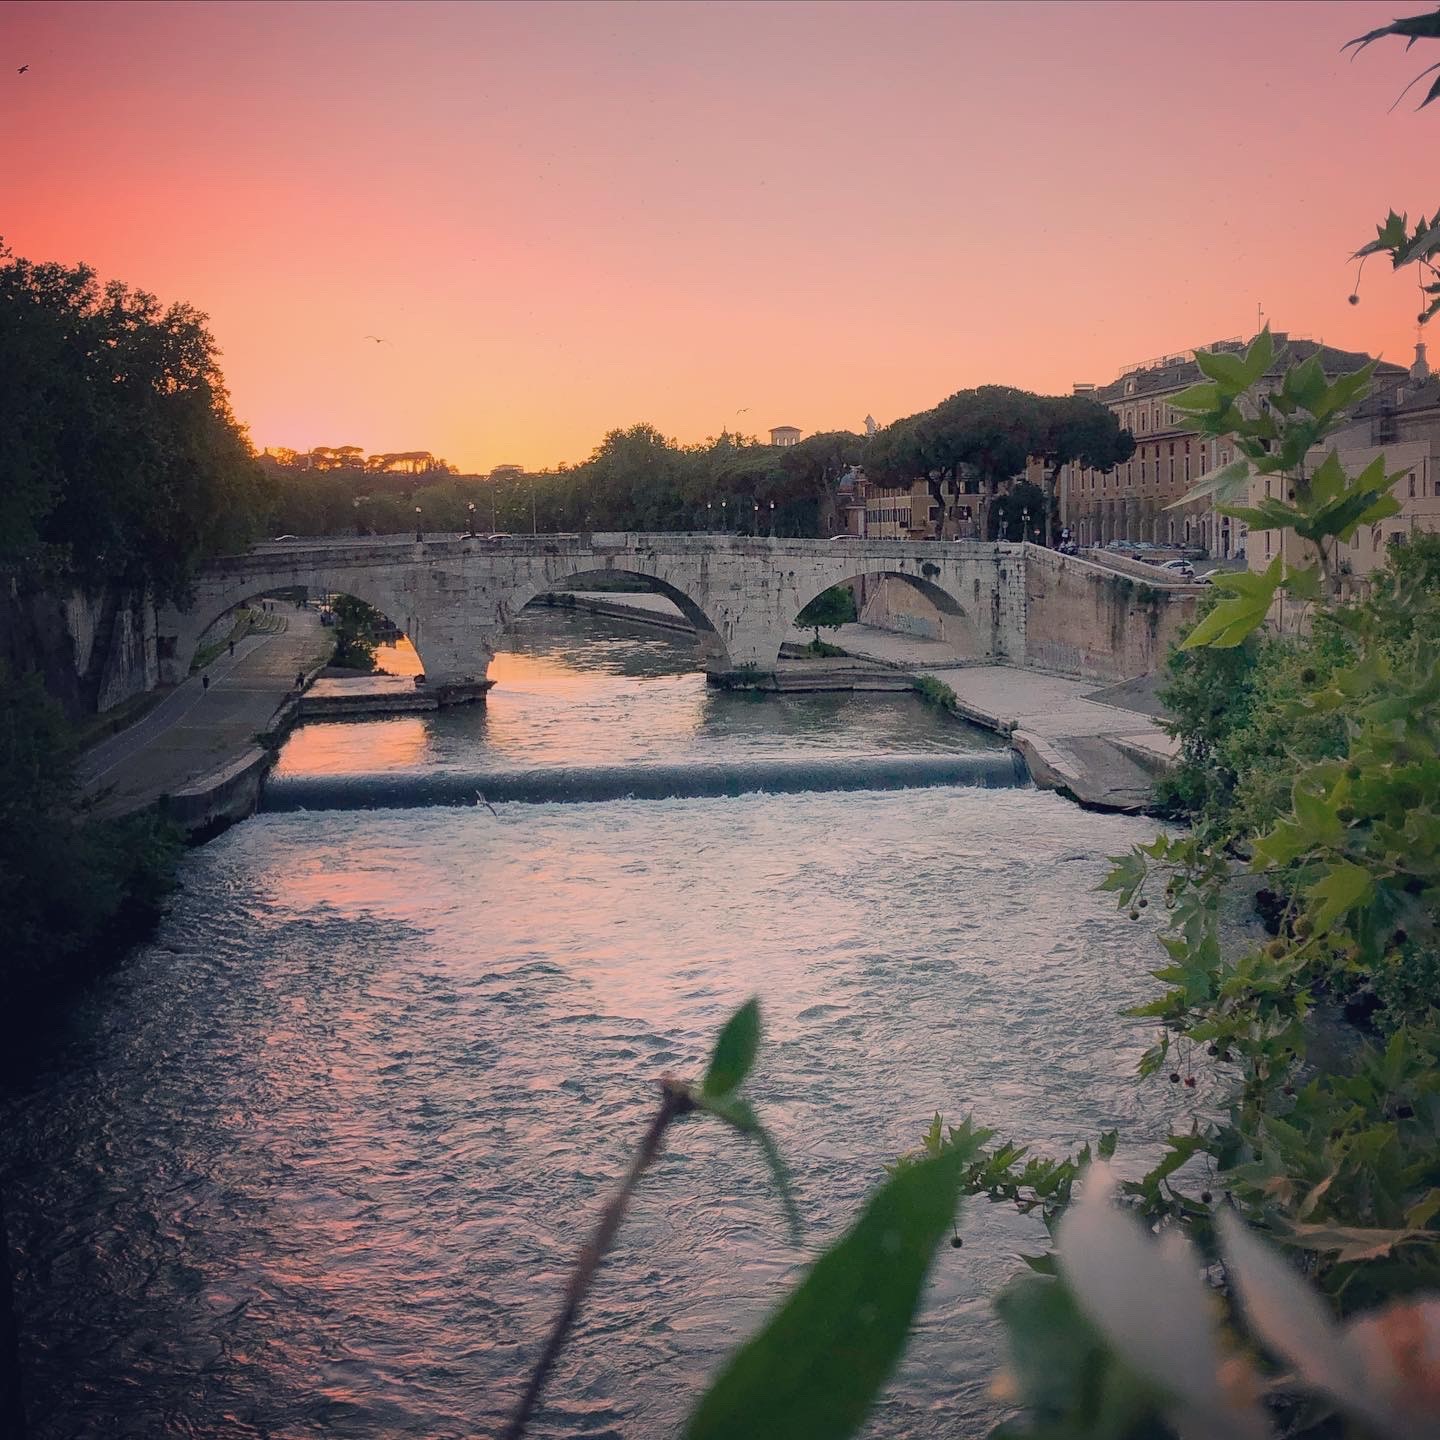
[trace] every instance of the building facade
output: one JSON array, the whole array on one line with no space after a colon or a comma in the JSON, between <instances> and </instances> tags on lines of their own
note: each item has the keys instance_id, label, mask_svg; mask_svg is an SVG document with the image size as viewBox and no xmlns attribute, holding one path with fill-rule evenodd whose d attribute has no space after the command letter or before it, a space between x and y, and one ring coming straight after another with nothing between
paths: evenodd
<instances>
[{"instance_id":1,"label":"building facade","mask_svg":"<svg viewBox=\"0 0 1440 1440\"><path fill-rule=\"evenodd\" d=\"M1354 415L1352 421L1306 457L1311 470L1333 449L1349 475L1356 474L1382 455L1387 472L1396 476L1390 491L1401 507L1399 512L1371 526L1363 526L1337 552L1342 588L1362 591L1372 572L1383 568L1392 552L1419 532L1440 533L1440 379L1431 375L1423 342L1416 347L1415 362L1398 383L1388 373ZM1313 551L1286 531L1257 532L1246 554L1249 568L1263 571L1278 553L1297 566L1313 563ZM1278 492L1278 477L1255 477L1250 484L1250 504Z\"/></svg>"},{"instance_id":2,"label":"building facade","mask_svg":"<svg viewBox=\"0 0 1440 1440\"><path fill-rule=\"evenodd\" d=\"M1207 501L1169 510L1204 473L1235 458L1228 442L1197 435L1167 401L1204 378L1191 351L1127 367L1115 381L1097 389L1076 385L1076 392L1090 394L1109 409L1137 443L1133 458L1105 473L1070 464L1062 467L1056 479L1061 523L1080 546L1102 545L1117 540L1204 548L1214 559L1230 559L1246 550L1245 525L1217 513ZM1316 355L1328 379L1362 368L1371 358L1279 332L1274 336L1280 355L1264 381L1276 387L1288 366ZM1377 388L1403 383L1408 377L1403 367L1382 362L1376 372ZM1205 346L1211 350L1243 355L1249 342L1236 338Z\"/></svg>"}]
</instances>

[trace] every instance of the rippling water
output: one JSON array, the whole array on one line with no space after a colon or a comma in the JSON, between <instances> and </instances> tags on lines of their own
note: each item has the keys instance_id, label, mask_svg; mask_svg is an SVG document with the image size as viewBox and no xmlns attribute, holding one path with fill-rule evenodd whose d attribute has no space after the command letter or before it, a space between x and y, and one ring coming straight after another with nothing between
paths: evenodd
<instances>
[{"instance_id":1,"label":"rippling water","mask_svg":"<svg viewBox=\"0 0 1440 1440\"><path fill-rule=\"evenodd\" d=\"M717 1025L741 998L759 993L768 1029L752 1091L794 1167L807 1244L792 1250L762 1166L727 1134L687 1120L651 1173L549 1389L537 1436L673 1435L707 1374L774 1304L813 1248L842 1229L894 1153L912 1144L934 1110L965 1112L1058 1151L1110 1126L1158 1140L1168 1119L1130 1077L1145 1037L1115 1014L1149 989L1145 937L1092 892L1108 854L1151 832L1150 821L1094 816L1040 791L947 788L856 793L259 816L186 858L185 887L157 938L84 998L46 1065L7 1106L3 1157L30 1404L40 1437L460 1437L494 1433L538 1347L570 1263L646 1120L659 1074L696 1072ZM424 732L381 764L470 763L488 746L616 759L654 719L655 755L813 744L844 751L976 743L899 696L726 703L686 676L615 672L624 648L663 657L645 637L611 641L545 621L486 714L445 714L301 731L286 748L285 769L358 767L371 734ZM993 1415L984 1392L998 1354L987 1303L1038 1227L1002 1210L973 1206L960 1221L966 1248L942 1251L915 1343L869 1431L890 1437L982 1434Z\"/></svg>"}]
</instances>

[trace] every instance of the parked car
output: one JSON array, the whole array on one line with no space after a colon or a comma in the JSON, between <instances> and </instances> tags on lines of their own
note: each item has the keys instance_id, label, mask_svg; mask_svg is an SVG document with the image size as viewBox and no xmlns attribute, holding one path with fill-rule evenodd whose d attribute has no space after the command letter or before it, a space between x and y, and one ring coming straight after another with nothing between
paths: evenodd
<instances>
[{"instance_id":1,"label":"parked car","mask_svg":"<svg viewBox=\"0 0 1440 1440\"><path fill-rule=\"evenodd\" d=\"M496 532L483 537L488 541L499 541L508 540L514 538L513 534L506 532Z\"/></svg>"},{"instance_id":2,"label":"parked car","mask_svg":"<svg viewBox=\"0 0 1440 1440\"><path fill-rule=\"evenodd\" d=\"M830 537L832 543L840 541L856 541L865 537L849 533L843 533Z\"/></svg>"},{"instance_id":3,"label":"parked car","mask_svg":"<svg viewBox=\"0 0 1440 1440\"><path fill-rule=\"evenodd\" d=\"M1156 563L1159 569L1184 575L1193 575L1193 568L1188 560L1181 558Z\"/></svg>"}]
</instances>

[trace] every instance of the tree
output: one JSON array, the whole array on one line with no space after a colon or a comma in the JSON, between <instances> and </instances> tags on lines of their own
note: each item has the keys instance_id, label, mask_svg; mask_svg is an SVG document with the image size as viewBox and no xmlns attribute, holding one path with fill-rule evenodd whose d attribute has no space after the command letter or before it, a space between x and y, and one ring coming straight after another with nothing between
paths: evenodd
<instances>
[{"instance_id":1,"label":"tree","mask_svg":"<svg viewBox=\"0 0 1440 1440\"><path fill-rule=\"evenodd\" d=\"M229 405L214 344L202 314L184 303L163 307L155 297L114 282L101 286L90 267L32 263L0 246L0 563L36 582L148 589L160 600L181 596L197 566L210 553L242 547L258 532L272 489Z\"/></svg>"},{"instance_id":2,"label":"tree","mask_svg":"<svg viewBox=\"0 0 1440 1440\"><path fill-rule=\"evenodd\" d=\"M985 386L956 393L932 409L892 423L870 441L865 456L866 472L883 482L904 483L924 475L944 516L946 482L952 495L977 495L983 533L993 534L998 525L989 515L995 500L1032 457L1042 460L1047 472L1047 491L1053 491L1053 478L1062 465L1076 459L1105 470L1133 454L1134 442L1105 407L1085 397L1051 397L1003 386ZM1047 541L1049 537L1048 507L1043 500L1032 508L1036 518L1044 516Z\"/></svg>"},{"instance_id":3,"label":"tree","mask_svg":"<svg viewBox=\"0 0 1440 1440\"><path fill-rule=\"evenodd\" d=\"M783 502L788 506L814 506L810 533L823 537L834 534L841 528L837 505L839 482L847 470L861 462L865 452L865 438L848 430L816 433L789 447L780 450L779 467L783 485Z\"/></svg>"},{"instance_id":4,"label":"tree","mask_svg":"<svg viewBox=\"0 0 1440 1440\"><path fill-rule=\"evenodd\" d=\"M835 629L856 619L856 607L853 593L847 585L842 584L829 588L813 599L803 608L796 620L796 625L812 627L814 631L814 646L818 650L821 644L819 631L821 627Z\"/></svg>"},{"instance_id":5,"label":"tree","mask_svg":"<svg viewBox=\"0 0 1440 1440\"><path fill-rule=\"evenodd\" d=\"M377 629L384 623L385 617L366 602L350 595L339 595L333 601L332 610L336 618L333 664L339 667L367 672L373 671Z\"/></svg>"}]
</instances>

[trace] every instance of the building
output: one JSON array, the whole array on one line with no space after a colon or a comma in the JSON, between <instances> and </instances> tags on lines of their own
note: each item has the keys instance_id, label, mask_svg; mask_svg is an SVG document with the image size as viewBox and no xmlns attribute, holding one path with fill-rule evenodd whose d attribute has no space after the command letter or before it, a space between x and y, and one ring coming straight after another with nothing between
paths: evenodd
<instances>
[{"instance_id":1,"label":"building","mask_svg":"<svg viewBox=\"0 0 1440 1440\"><path fill-rule=\"evenodd\" d=\"M1398 383L1389 372L1399 367L1386 367L1385 379L1358 408L1350 423L1307 456L1307 468L1314 469L1332 449L1351 476L1382 456L1388 473L1397 475L1391 490L1401 507L1399 512L1372 526L1364 526L1337 552L1342 588L1360 590L1373 571L1384 567L1392 550L1406 543L1415 532L1440 533L1440 378L1430 374L1424 343L1419 343L1413 365ZM1313 563L1313 552L1288 531L1257 532L1248 547L1247 560L1251 570L1264 570L1277 553L1300 565ZM1250 504L1277 492L1279 477L1256 477L1251 483Z\"/></svg>"},{"instance_id":2,"label":"building","mask_svg":"<svg viewBox=\"0 0 1440 1440\"><path fill-rule=\"evenodd\" d=\"M799 442L802 432L798 427L788 426L771 427L770 434L770 442L772 446L787 448L793 446Z\"/></svg>"},{"instance_id":3,"label":"building","mask_svg":"<svg viewBox=\"0 0 1440 1440\"><path fill-rule=\"evenodd\" d=\"M1133 458L1106 473L1071 465L1062 467L1056 480L1061 522L1080 546L1101 545L1113 540L1143 541L1163 545L1198 545L1216 559L1230 558L1245 549L1245 526L1217 513L1207 501L1169 510L1202 474L1235 458L1228 442L1200 437L1165 401L1204 378L1190 351L1126 367L1114 382L1097 388L1077 384L1076 393L1089 394L1108 407L1137 443ZM1274 336L1280 355L1264 379L1274 388L1290 364L1317 356L1327 379L1362 368L1372 357L1277 332ZM1376 372L1377 390L1406 382L1405 368L1382 362ZM1243 355L1249 342L1234 337L1202 348Z\"/></svg>"}]
</instances>

